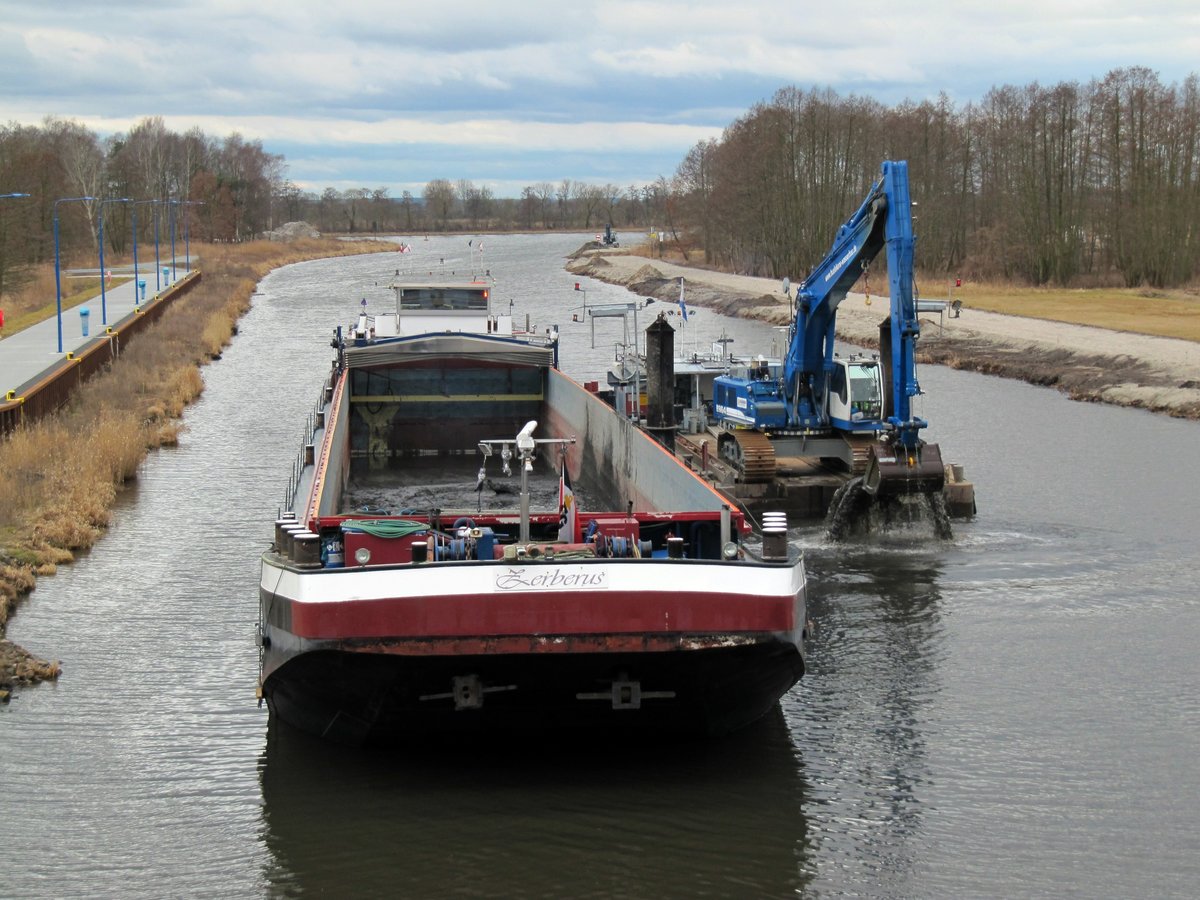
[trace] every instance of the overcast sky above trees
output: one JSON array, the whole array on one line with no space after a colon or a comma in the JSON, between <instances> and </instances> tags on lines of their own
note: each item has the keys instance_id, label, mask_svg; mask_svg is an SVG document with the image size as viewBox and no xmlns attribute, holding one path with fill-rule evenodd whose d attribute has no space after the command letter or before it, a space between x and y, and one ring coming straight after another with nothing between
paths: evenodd
<instances>
[{"instance_id":1,"label":"overcast sky above trees","mask_svg":"<svg viewBox=\"0 0 1200 900\"><path fill-rule=\"evenodd\" d=\"M1200 60L1200 5L1194 0L937 0L906 5L872 0L851 4L710 0L598 0L588 3L541 0L441 3L303 0L188 0L181 2L62 0L52 3L0 0L0 121L34 125L48 115L76 120L103 136L128 130L144 117L161 115L169 128L181 132L195 126L214 136L237 132L286 158L289 178L304 189L386 187L396 196L436 178L467 178L491 187L495 196L515 196L528 184L567 178L590 183L643 183L673 172L685 154L784 85L830 87L841 95L862 94L890 104L947 94L956 105L979 99L994 85L1088 81L1120 67L1147 66L1168 83L1184 80Z\"/></svg>"}]
</instances>

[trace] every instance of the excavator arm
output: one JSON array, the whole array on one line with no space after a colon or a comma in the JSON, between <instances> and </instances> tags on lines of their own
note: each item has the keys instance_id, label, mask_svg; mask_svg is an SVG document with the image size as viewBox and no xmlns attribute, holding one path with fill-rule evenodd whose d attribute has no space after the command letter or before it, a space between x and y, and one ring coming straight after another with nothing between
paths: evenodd
<instances>
[{"instance_id":1,"label":"excavator arm","mask_svg":"<svg viewBox=\"0 0 1200 900\"><path fill-rule=\"evenodd\" d=\"M943 488L945 475L939 447L922 441L918 434L928 423L912 413L912 398L920 394L915 361L916 343L920 330L913 287L915 239L912 226L907 162L883 162L882 188L887 201L885 234L890 290L890 315L880 326L880 352L882 363L890 381L890 390L885 390L885 420L890 427L890 438L872 446L862 487L869 493L878 496L939 492Z\"/></svg>"},{"instance_id":2,"label":"excavator arm","mask_svg":"<svg viewBox=\"0 0 1200 900\"><path fill-rule=\"evenodd\" d=\"M888 200L882 180L874 185L870 193L853 215L840 227L831 251L797 289L783 376L788 405L789 427L816 428L828 426L825 403L829 377L832 372L837 308L870 263L883 248Z\"/></svg>"},{"instance_id":3,"label":"excavator arm","mask_svg":"<svg viewBox=\"0 0 1200 900\"><path fill-rule=\"evenodd\" d=\"M890 371L892 409L886 421L896 429L898 444L910 450L919 444L918 432L928 424L912 416L911 398L920 394L920 388L916 377L915 354L916 341L920 331L913 288L915 239L912 227L907 162L884 162L882 183L888 199L885 230L891 303L889 318L887 322L889 355L887 365Z\"/></svg>"},{"instance_id":4,"label":"excavator arm","mask_svg":"<svg viewBox=\"0 0 1200 900\"><path fill-rule=\"evenodd\" d=\"M912 414L912 398L920 394L915 362L916 343L920 330L913 287L915 246L907 165L905 161L884 161L880 177L856 212L840 227L831 251L797 289L788 353L784 366L785 399L790 427L814 428L828 425L828 392L833 363L837 307L884 246L887 251L890 303L889 317L880 326L881 361L888 381L884 390L884 416L889 436L871 445L863 486L869 493L882 496L940 491L944 482L944 471L938 447L920 440L919 433L928 423Z\"/></svg>"}]
</instances>

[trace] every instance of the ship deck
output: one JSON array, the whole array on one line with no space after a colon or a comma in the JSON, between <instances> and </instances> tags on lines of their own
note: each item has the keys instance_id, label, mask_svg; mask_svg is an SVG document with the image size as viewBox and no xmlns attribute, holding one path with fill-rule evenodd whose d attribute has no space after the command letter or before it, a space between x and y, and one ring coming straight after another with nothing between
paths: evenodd
<instances>
[{"instance_id":1,"label":"ship deck","mask_svg":"<svg viewBox=\"0 0 1200 900\"><path fill-rule=\"evenodd\" d=\"M456 454L416 455L395 460L393 465L373 470L365 466L353 467L342 498L342 514L416 515L438 509L448 513L506 515L519 511L520 476L514 471L510 476L503 476L499 463L493 460L485 467L485 477L480 481L480 458L478 454ZM528 478L531 511L557 514L559 503L559 473L550 460L537 460ZM589 508L584 487L573 486L581 508Z\"/></svg>"}]
</instances>

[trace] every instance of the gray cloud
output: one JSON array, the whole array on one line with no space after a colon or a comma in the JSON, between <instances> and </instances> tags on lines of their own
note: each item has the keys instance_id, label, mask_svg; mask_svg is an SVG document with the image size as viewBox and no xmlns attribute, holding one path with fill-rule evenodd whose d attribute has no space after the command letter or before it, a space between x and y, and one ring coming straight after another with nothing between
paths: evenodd
<instances>
[{"instance_id":1,"label":"gray cloud","mask_svg":"<svg viewBox=\"0 0 1200 900\"><path fill-rule=\"evenodd\" d=\"M1113 68L1146 64L1168 81L1183 80L1200 54L1200 10L1192 0L1160 0L1148 13L1134 0L1038 0L927 2L902 7L876 0L845 7L765 0L746 6L711 0L613 0L609 2L429 3L206 0L167 2L65 0L52 5L0 0L0 120L36 123L48 114L78 119L102 131L121 130L146 115L164 115L175 128L238 129L288 157L292 178L307 183L400 183L376 150L382 144L404 145L404 168L425 174L438 162L455 164L456 171L402 177L402 182L438 177L501 178L525 183L566 177L597 181L647 180L670 172L698 137L713 134L783 85L823 86L892 103L946 93L959 103L979 98L993 85L1100 78ZM501 136L514 130L525 139L510 146Z\"/></svg>"}]
</instances>

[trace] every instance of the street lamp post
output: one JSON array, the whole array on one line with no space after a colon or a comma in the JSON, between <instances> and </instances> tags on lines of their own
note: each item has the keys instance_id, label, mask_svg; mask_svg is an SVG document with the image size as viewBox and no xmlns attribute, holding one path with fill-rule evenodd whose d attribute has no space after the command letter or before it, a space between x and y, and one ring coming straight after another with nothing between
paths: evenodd
<instances>
[{"instance_id":1,"label":"street lamp post","mask_svg":"<svg viewBox=\"0 0 1200 900\"><path fill-rule=\"evenodd\" d=\"M57 352L61 354L63 350L62 321L61 292L60 256L59 239L59 223L58 204L64 202L84 201L89 202L98 199L89 196L70 198L59 198L53 202L53 231L55 250L56 302L57 330Z\"/></svg>"},{"instance_id":2,"label":"street lamp post","mask_svg":"<svg viewBox=\"0 0 1200 900\"><path fill-rule=\"evenodd\" d=\"M169 224L171 240L171 279L173 283L176 279L176 252L175 248L176 226L176 209L181 201L173 199L168 201L170 205L169 218Z\"/></svg>"},{"instance_id":3,"label":"street lamp post","mask_svg":"<svg viewBox=\"0 0 1200 900\"><path fill-rule=\"evenodd\" d=\"M154 204L159 201L152 199L145 200L136 200L131 202L132 212L133 242L134 278L135 300L135 306L140 305L142 298L140 294L139 265L138 258L138 248L137 244L138 234L136 211L137 205L149 203Z\"/></svg>"},{"instance_id":4,"label":"street lamp post","mask_svg":"<svg viewBox=\"0 0 1200 900\"><path fill-rule=\"evenodd\" d=\"M164 250L169 242L170 245L170 258L169 262L171 275L174 275L174 235L173 231L174 221L174 205L176 201L170 198L166 198L162 200L162 216L166 219L163 223L163 228L167 232L163 237ZM162 270L161 264L156 257L156 265Z\"/></svg>"},{"instance_id":5,"label":"street lamp post","mask_svg":"<svg viewBox=\"0 0 1200 900\"><path fill-rule=\"evenodd\" d=\"M155 237L155 261L156 283L156 293L161 291L161 275L159 245L159 227L160 217L159 206L156 205L154 209ZM156 204L161 204L167 202L163 200L156 200Z\"/></svg>"},{"instance_id":6,"label":"street lamp post","mask_svg":"<svg viewBox=\"0 0 1200 900\"><path fill-rule=\"evenodd\" d=\"M185 206L194 205L204 205L205 201L197 201L189 200L183 202L184 210L185 258L185 272L190 274L190 215Z\"/></svg>"},{"instance_id":7,"label":"street lamp post","mask_svg":"<svg viewBox=\"0 0 1200 900\"><path fill-rule=\"evenodd\" d=\"M104 222L104 206L106 202L129 203L133 202L131 198L102 198L99 202L99 260L101 287L102 311L102 325L107 325L106 306L106 284L104 260L104 238L103 234ZM136 281L134 286L136 299Z\"/></svg>"}]
</instances>

